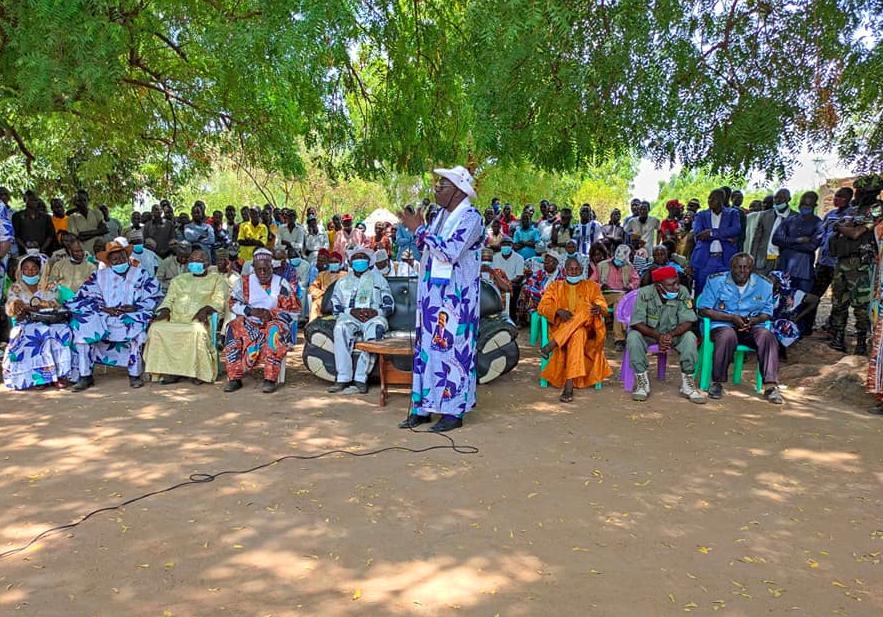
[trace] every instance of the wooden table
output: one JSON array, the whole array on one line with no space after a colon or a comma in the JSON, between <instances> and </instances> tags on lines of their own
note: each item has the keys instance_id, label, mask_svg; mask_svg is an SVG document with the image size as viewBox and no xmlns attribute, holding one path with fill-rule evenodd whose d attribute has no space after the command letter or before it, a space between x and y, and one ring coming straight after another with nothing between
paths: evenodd
<instances>
[{"instance_id":1,"label":"wooden table","mask_svg":"<svg viewBox=\"0 0 883 617\"><path fill-rule=\"evenodd\" d=\"M381 382L381 387L379 405L385 407L388 397L388 385L412 385L412 370L405 371L398 368L393 364L392 357L397 356L407 356L413 358L413 349L410 338L389 338L377 341L359 342L354 347L359 350L378 355L379 367Z\"/></svg>"}]
</instances>

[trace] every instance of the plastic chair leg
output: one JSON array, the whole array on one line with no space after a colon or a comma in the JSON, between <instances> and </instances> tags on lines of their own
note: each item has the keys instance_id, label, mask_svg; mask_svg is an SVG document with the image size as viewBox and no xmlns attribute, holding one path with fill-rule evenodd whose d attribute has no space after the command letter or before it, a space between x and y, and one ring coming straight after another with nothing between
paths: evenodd
<instances>
[{"instance_id":1,"label":"plastic chair leg","mask_svg":"<svg viewBox=\"0 0 883 617\"><path fill-rule=\"evenodd\" d=\"M623 384L623 387L626 392L631 392L634 390L635 382L635 374L630 364L630 356L627 346L623 355L620 373Z\"/></svg>"},{"instance_id":2,"label":"plastic chair leg","mask_svg":"<svg viewBox=\"0 0 883 617\"><path fill-rule=\"evenodd\" d=\"M540 315L535 311L530 314L530 346L536 346L539 334L539 325Z\"/></svg>"},{"instance_id":3,"label":"plastic chair leg","mask_svg":"<svg viewBox=\"0 0 883 617\"><path fill-rule=\"evenodd\" d=\"M763 379L759 361L758 359L758 363L756 373L756 391L758 395L762 394L763 390Z\"/></svg>"},{"instance_id":4,"label":"plastic chair leg","mask_svg":"<svg viewBox=\"0 0 883 617\"><path fill-rule=\"evenodd\" d=\"M742 380L742 371L743 373L745 355L743 351L739 351L737 350L734 354L734 363L733 384L737 385L741 384Z\"/></svg>"},{"instance_id":5,"label":"plastic chair leg","mask_svg":"<svg viewBox=\"0 0 883 617\"><path fill-rule=\"evenodd\" d=\"M534 312L532 315L532 320L536 316L539 324L540 338L540 343L543 347L548 344L548 323L538 313ZM539 381L540 388L548 388L549 382L541 377ZM543 372L548 364L549 360L543 359L540 365L541 374Z\"/></svg>"},{"instance_id":6,"label":"plastic chair leg","mask_svg":"<svg viewBox=\"0 0 883 617\"><path fill-rule=\"evenodd\" d=\"M657 381L664 381L666 376L667 353L656 353L657 365Z\"/></svg>"},{"instance_id":7,"label":"plastic chair leg","mask_svg":"<svg viewBox=\"0 0 883 617\"><path fill-rule=\"evenodd\" d=\"M287 363L284 357L281 364L279 373L277 379L277 384L282 385L285 383L285 377L286 373Z\"/></svg>"},{"instance_id":8,"label":"plastic chair leg","mask_svg":"<svg viewBox=\"0 0 883 617\"><path fill-rule=\"evenodd\" d=\"M707 391L711 384L712 363L713 353L713 343L709 340L703 341L696 369L696 373L699 378L699 386L701 390Z\"/></svg>"},{"instance_id":9,"label":"plastic chair leg","mask_svg":"<svg viewBox=\"0 0 883 617\"><path fill-rule=\"evenodd\" d=\"M594 389L597 390L601 390L602 388L602 382L597 382L596 384L595 382Z\"/></svg>"}]
</instances>

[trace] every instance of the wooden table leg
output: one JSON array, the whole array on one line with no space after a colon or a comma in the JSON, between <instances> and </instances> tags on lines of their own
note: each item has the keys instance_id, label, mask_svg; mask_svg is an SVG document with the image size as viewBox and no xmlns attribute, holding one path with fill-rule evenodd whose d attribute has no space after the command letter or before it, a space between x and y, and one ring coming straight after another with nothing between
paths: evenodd
<instances>
[{"instance_id":1,"label":"wooden table leg","mask_svg":"<svg viewBox=\"0 0 883 617\"><path fill-rule=\"evenodd\" d=\"M378 360L380 364L380 376L381 382L379 407L385 407L386 403L387 395L386 372L386 359L384 354L379 354Z\"/></svg>"}]
</instances>

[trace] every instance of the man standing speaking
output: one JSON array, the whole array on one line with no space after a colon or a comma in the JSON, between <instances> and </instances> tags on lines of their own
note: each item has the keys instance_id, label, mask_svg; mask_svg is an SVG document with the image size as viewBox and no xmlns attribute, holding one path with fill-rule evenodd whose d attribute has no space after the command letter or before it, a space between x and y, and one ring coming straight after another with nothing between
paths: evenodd
<instances>
[{"instance_id":1,"label":"man standing speaking","mask_svg":"<svg viewBox=\"0 0 883 617\"><path fill-rule=\"evenodd\" d=\"M476 371L475 356L479 324L480 294L480 250L484 234L483 218L469 200L476 197L473 177L466 168L458 166L451 169L435 169L434 173L440 178L435 188L436 203L440 206L439 214L429 224L425 224L423 211L407 208L401 215L403 225L415 234L418 246L422 254L422 268L418 288L411 413L399 428L412 428L431 421L431 413L440 414L441 418L430 430L434 432L442 432L461 427L463 415L475 406Z\"/></svg>"}]
</instances>

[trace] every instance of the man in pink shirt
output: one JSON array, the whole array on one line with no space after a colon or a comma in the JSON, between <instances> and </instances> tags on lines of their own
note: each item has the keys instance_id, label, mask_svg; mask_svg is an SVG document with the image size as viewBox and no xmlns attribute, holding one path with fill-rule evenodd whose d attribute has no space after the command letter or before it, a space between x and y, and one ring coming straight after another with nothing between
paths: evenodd
<instances>
[{"instance_id":1,"label":"man in pink shirt","mask_svg":"<svg viewBox=\"0 0 883 617\"><path fill-rule=\"evenodd\" d=\"M601 262L593 270L590 279L599 284L609 307L615 307L616 303L629 291L637 289L640 285L640 280L636 268L630 263L631 249L627 244L622 244L617 247L613 258ZM614 320L613 327L614 346L616 351L621 351L625 350L626 334L626 325Z\"/></svg>"},{"instance_id":2,"label":"man in pink shirt","mask_svg":"<svg viewBox=\"0 0 883 617\"><path fill-rule=\"evenodd\" d=\"M332 251L344 255L348 254L349 250L357 246L368 246L369 242L363 232L359 229L353 227L353 218L351 214L344 214L341 220L342 227L335 235L334 243Z\"/></svg>"}]
</instances>

